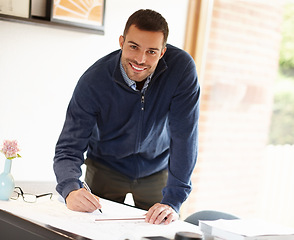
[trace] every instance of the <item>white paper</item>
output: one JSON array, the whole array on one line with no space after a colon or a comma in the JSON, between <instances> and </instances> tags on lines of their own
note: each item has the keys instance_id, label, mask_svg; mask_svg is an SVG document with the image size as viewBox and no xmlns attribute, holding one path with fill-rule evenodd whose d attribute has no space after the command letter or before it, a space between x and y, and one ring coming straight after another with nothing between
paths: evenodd
<instances>
[{"instance_id":1,"label":"white paper","mask_svg":"<svg viewBox=\"0 0 294 240\"><path fill-rule=\"evenodd\" d=\"M229 220L219 219L221 220L209 221L200 221L200 229L214 236L223 237L227 239L273 239L277 240L280 239L294 239L294 229L289 228L273 224L258 220L243 220L239 219L235 220Z\"/></svg>"}]
</instances>

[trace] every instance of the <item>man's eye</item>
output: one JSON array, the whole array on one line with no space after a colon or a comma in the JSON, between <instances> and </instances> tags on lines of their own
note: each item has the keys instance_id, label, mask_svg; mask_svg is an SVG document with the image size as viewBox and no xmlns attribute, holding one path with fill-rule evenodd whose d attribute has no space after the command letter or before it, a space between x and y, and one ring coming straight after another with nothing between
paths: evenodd
<instances>
[{"instance_id":1,"label":"man's eye","mask_svg":"<svg viewBox=\"0 0 294 240\"><path fill-rule=\"evenodd\" d=\"M156 52L152 50L149 50L149 54L153 55L157 53Z\"/></svg>"},{"instance_id":2,"label":"man's eye","mask_svg":"<svg viewBox=\"0 0 294 240\"><path fill-rule=\"evenodd\" d=\"M133 49L137 49L137 46L133 45L131 45L130 48Z\"/></svg>"}]
</instances>

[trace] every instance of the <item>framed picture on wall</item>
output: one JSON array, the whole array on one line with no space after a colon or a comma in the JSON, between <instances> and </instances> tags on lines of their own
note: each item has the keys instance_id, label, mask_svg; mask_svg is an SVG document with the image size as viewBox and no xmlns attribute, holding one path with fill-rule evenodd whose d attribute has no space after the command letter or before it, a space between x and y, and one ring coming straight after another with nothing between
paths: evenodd
<instances>
[{"instance_id":1,"label":"framed picture on wall","mask_svg":"<svg viewBox=\"0 0 294 240\"><path fill-rule=\"evenodd\" d=\"M8 15L13 16L25 18L29 18L30 16L30 0L0 0L0 14Z\"/></svg>"},{"instance_id":2,"label":"framed picture on wall","mask_svg":"<svg viewBox=\"0 0 294 240\"><path fill-rule=\"evenodd\" d=\"M85 28L98 30L104 33L104 25L105 3L106 0L52 0L52 4L51 21L56 22L63 23L68 25L72 25Z\"/></svg>"}]
</instances>

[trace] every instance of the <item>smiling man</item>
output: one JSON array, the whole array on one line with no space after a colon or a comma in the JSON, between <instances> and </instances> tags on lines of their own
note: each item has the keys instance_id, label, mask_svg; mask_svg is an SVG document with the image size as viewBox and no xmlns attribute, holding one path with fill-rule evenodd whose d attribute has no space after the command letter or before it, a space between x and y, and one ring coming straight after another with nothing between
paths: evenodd
<instances>
[{"instance_id":1,"label":"smiling man","mask_svg":"<svg viewBox=\"0 0 294 240\"><path fill-rule=\"evenodd\" d=\"M124 36L120 36L119 40L120 46L122 50L121 62L124 69L128 77L132 80L140 83L146 81L147 77L151 75L155 70L159 60L165 54L166 48L164 41L164 36L162 32L153 32L141 30L135 25L131 25L128 31Z\"/></svg>"},{"instance_id":2,"label":"smiling man","mask_svg":"<svg viewBox=\"0 0 294 240\"><path fill-rule=\"evenodd\" d=\"M100 59L89 68L79 80L69 104L63 129L57 143L54 161L54 169L57 180L57 190L64 198L69 209L76 211L91 212L102 207L99 201L100 197L123 203L127 193L132 193L136 207L148 210L145 221L152 224L169 223L177 219L179 210L191 191L191 176L197 159L199 104L200 90L194 61L187 53L167 43L168 31L168 26L164 18L157 12L150 10L138 10L130 16L126 24L123 35L119 37L120 49ZM87 166L85 180L91 188L92 193L86 190L79 179L81 175L81 165L85 162ZM83 153L87 151L87 157L84 162Z\"/></svg>"}]
</instances>

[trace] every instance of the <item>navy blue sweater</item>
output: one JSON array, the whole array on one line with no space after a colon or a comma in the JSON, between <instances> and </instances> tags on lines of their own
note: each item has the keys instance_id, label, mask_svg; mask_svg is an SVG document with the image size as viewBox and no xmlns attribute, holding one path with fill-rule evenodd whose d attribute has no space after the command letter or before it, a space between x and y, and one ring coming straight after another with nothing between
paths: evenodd
<instances>
[{"instance_id":1,"label":"navy blue sweater","mask_svg":"<svg viewBox=\"0 0 294 240\"><path fill-rule=\"evenodd\" d=\"M191 175L197 159L198 139L199 99L200 92L194 60L185 52L171 45L167 45L167 51L160 60L150 83L144 95L128 87L123 78L119 66L121 54L120 50L113 52L94 63L81 77L75 89L71 100L69 104L63 129L57 143L54 161L54 169L58 183L57 190L64 198L72 191L80 188L81 166L84 162L84 152L87 151L87 156L120 172L132 179L144 177L168 168L168 179L167 184L163 191L163 198L161 203L171 205L177 212L191 191Z\"/></svg>"}]
</instances>

